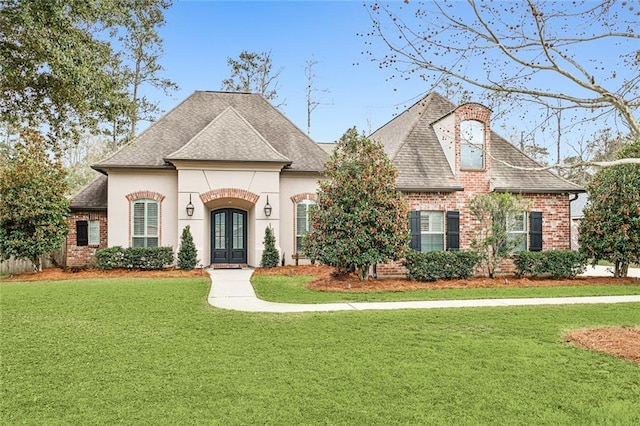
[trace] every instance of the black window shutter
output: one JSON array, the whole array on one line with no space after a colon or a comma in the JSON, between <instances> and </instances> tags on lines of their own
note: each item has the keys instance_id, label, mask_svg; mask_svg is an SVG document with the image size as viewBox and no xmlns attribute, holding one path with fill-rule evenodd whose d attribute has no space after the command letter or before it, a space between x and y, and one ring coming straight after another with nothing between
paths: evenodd
<instances>
[{"instance_id":1,"label":"black window shutter","mask_svg":"<svg viewBox=\"0 0 640 426\"><path fill-rule=\"evenodd\" d=\"M460 215L459 211L446 211L447 231L447 242L446 247L448 251L457 251L460 249L459 236L459 225Z\"/></svg>"},{"instance_id":2,"label":"black window shutter","mask_svg":"<svg viewBox=\"0 0 640 426\"><path fill-rule=\"evenodd\" d=\"M410 231L411 235L410 248L417 251L421 251L421 239L420 230L421 226L420 221L420 211L410 211Z\"/></svg>"},{"instance_id":3,"label":"black window shutter","mask_svg":"<svg viewBox=\"0 0 640 426\"><path fill-rule=\"evenodd\" d=\"M529 217L529 251L542 251L543 240L542 239L542 212L530 212Z\"/></svg>"},{"instance_id":4,"label":"black window shutter","mask_svg":"<svg viewBox=\"0 0 640 426\"><path fill-rule=\"evenodd\" d=\"M77 241L76 246L88 246L88 221L76 221L76 229Z\"/></svg>"}]
</instances>

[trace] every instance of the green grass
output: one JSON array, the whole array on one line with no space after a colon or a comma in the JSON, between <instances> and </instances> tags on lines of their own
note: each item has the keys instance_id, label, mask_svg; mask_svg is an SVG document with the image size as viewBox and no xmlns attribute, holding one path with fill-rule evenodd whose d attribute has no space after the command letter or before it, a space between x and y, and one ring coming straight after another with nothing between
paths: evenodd
<instances>
[{"instance_id":1,"label":"green grass","mask_svg":"<svg viewBox=\"0 0 640 426\"><path fill-rule=\"evenodd\" d=\"M640 285L612 285L590 286L550 287L537 287L519 288L513 287L493 288L447 289L429 289L426 282L424 290L419 290L388 292L359 292L355 290L343 293L335 292L324 292L306 289L306 284L314 278L310 276L278 276L254 275L251 280L257 295L262 299L275 302L290 303L366 302L424 300L469 299L546 297L565 297L615 295L640 295Z\"/></svg>"},{"instance_id":2,"label":"green grass","mask_svg":"<svg viewBox=\"0 0 640 426\"><path fill-rule=\"evenodd\" d=\"M248 424L305 425L414 424L551 424L555 425L600 424L640 424L640 367L620 359L584 350L563 341L564 332L577 328L640 324L640 304L342 312L293 314L258 314L218 310L207 305L208 279L132 279L42 283L0 283L1 332L0 415L3 424L145 424L164 425L189 424L235 425Z\"/></svg>"}]
</instances>

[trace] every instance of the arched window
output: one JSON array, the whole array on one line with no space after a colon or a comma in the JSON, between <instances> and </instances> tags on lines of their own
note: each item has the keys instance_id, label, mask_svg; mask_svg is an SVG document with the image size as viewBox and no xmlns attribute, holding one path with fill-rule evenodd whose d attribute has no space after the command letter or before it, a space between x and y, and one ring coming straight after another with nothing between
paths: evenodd
<instances>
[{"instance_id":1,"label":"arched window","mask_svg":"<svg viewBox=\"0 0 640 426\"><path fill-rule=\"evenodd\" d=\"M303 250L303 244L304 236L309 232L310 228L310 207L316 204L315 201L310 200L306 199L308 200L303 200L296 203L296 248L295 246L296 253L301 253Z\"/></svg>"},{"instance_id":2,"label":"arched window","mask_svg":"<svg viewBox=\"0 0 640 426\"><path fill-rule=\"evenodd\" d=\"M460 169L484 169L484 155L485 133L485 127L483 123L475 120L465 120L460 123Z\"/></svg>"},{"instance_id":3,"label":"arched window","mask_svg":"<svg viewBox=\"0 0 640 426\"><path fill-rule=\"evenodd\" d=\"M159 243L159 205L156 200L148 199L139 199L132 202L132 247L158 247Z\"/></svg>"}]
</instances>

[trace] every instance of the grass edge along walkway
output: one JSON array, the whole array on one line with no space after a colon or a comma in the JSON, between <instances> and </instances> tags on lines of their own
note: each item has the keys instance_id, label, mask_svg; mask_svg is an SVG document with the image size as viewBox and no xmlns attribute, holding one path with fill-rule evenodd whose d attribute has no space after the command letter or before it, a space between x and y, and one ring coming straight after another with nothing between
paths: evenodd
<instances>
[{"instance_id":1,"label":"grass edge along walkway","mask_svg":"<svg viewBox=\"0 0 640 426\"><path fill-rule=\"evenodd\" d=\"M239 311L254 312L317 312L355 310L421 309L478 307L517 306L575 304L617 303L640 302L640 295L624 296L599 296L548 298L487 299L463 300L380 302L344 302L313 304L303 304L268 302L258 298L250 281L253 272L250 268L241 270L209 270L212 282L211 288L208 296L208 303L214 307Z\"/></svg>"}]
</instances>

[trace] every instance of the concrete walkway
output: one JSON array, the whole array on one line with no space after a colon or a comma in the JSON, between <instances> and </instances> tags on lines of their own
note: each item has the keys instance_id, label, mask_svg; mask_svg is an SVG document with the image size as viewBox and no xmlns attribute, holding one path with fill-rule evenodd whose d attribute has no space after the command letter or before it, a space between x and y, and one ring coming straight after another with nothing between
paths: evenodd
<instances>
[{"instance_id":1,"label":"concrete walkway","mask_svg":"<svg viewBox=\"0 0 640 426\"><path fill-rule=\"evenodd\" d=\"M240 270L208 270L212 280L212 284L207 303L215 307L232 310L251 312L324 312L328 311L410 309L454 308L473 307L522 306L545 305L580 304L619 303L640 302L640 295L628 296L569 297L557 298L529 298L426 301L378 302L346 302L315 304L295 304L270 302L262 300L257 297L249 280L253 272L251 268Z\"/></svg>"}]
</instances>

